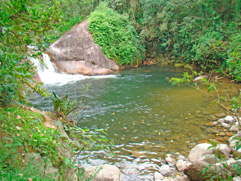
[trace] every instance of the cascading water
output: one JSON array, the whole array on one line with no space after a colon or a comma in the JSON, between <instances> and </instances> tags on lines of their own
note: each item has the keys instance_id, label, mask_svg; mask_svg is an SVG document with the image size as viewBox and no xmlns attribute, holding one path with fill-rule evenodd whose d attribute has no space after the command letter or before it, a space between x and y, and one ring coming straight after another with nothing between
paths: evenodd
<instances>
[{"instance_id":1,"label":"cascading water","mask_svg":"<svg viewBox=\"0 0 241 181\"><path fill-rule=\"evenodd\" d=\"M79 74L74 74L76 75L61 73L57 72L54 66L50 60L50 57L46 54L43 53L43 63L40 62L39 59L32 58L31 60L37 68L37 71L39 76L41 80L44 84L54 84L63 85L68 83L73 82L80 80L82 80L88 78L100 78L115 77L115 75L94 76L86 76Z\"/></svg>"}]
</instances>

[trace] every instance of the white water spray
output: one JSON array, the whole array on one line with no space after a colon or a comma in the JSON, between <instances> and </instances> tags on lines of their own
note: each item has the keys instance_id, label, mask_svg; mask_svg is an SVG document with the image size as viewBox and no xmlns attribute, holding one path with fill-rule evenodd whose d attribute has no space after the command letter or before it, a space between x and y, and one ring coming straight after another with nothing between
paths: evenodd
<instances>
[{"instance_id":1,"label":"white water spray","mask_svg":"<svg viewBox=\"0 0 241 181\"><path fill-rule=\"evenodd\" d=\"M55 69L48 55L47 54L43 54L43 62L45 65L46 66L42 65L38 59L32 58L31 60L37 68L37 71L39 76L41 80L44 84L54 84L63 85L71 82L75 82L79 80L82 80L88 78L112 78L116 77L116 75L112 75L94 76L86 76L79 74L72 75L72 74L59 73L55 71Z\"/></svg>"}]
</instances>

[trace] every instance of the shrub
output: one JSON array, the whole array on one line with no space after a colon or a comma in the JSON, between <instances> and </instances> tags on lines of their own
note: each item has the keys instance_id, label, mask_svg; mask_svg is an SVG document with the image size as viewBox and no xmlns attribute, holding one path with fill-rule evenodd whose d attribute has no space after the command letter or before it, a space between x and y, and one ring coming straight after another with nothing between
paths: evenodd
<instances>
[{"instance_id":1,"label":"shrub","mask_svg":"<svg viewBox=\"0 0 241 181\"><path fill-rule=\"evenodd\" d=\"M105 3L101 3L95 11L91 14L90 19L90 23L88 29L92 34L95 42L100 46L104 54L109 58L115 61L120 65L126 65L130 64L135 65L142 61L144 50L143 44L134 27L130 25L128 20L128 16L121 15L109 8L107 6Z\"/></svg>"}]
</instances>

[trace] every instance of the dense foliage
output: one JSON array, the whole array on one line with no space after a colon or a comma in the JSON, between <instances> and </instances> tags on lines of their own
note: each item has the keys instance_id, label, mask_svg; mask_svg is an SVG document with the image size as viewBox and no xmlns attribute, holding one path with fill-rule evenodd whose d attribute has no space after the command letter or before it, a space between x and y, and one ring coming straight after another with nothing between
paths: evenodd
<instances>
[{"instance_id":1,"label":"dense foliage","mask_svg":"<svg viewBox=\"0 0 241 181\"><path fill-rule=\"evenodd\" d=\"M196 63L205 70L216 69L224 73L229 75L237 81L241 81L240 60L241 62L240 45L241 38L240 35L240 14L241 0L202 0L198 1L188 0L136 0L132 1L116 0L108 0L110 7L114 8L119 12L123 13L127 12L132 20L133 23L144 40L147 50L147 57L165 57L188 63Z\"/></svg>"},{"instance_id":2,"label":"dense foliage","mask_svg":"<svg viewBox=\"0 0 241 181\"><path fill-rule=\"evenodd\" d=\"M128 16L121 15L112 9L108 8L105 3L101 3L97 9L91 14L90 19L90 23L88 29L92 34L96 43L101 47L105 55L109 58L116 61L120 65L126 65L130 64L134 65L142 62L143 55L144 51L144 47L142 42L134 27L130 25L128 20Z\"/></svg>"},{"instance_id":3,"label":"dense foliage","mask_svg":"<svg viewBox=\"0 0 241 181\"><path fill-rule=\"evenodd\" d=\"M35 71L29 57L34 57L42 54L40 51L46 47L51 37L48 32L54 32L54 29L57 25L57 23L62 15L59 9L59 3L55 1L23 0L19 1L4 0L0 2L0 41L0 60L1 58L0 67L0 104L5 105L10 104L14 101L22 102L26 99L26 94L29 93L33 90L40 93L43 93L39 85L34 84L32 78L35 73ZM30 52L29 50L29 46L35 46L36 52Z\"/></svg>"}]
</instances>

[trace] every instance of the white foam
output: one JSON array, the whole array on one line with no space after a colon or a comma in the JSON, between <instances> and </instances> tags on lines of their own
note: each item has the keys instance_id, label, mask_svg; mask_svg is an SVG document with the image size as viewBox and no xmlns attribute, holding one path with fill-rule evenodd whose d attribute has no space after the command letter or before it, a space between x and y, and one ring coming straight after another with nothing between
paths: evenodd
<instances>
[{"instance_id":1,"label":"white foam","mask_svg":"<svg viewBox=\"0 0 241 181\"><path fill-rule=\"evenodd\" d=\"M63 85L69 83L74 82L85 79L90 78L98 79L109 78L114 78L117 76L115 75L108 75L90 76L86 76L79 74L73 74L75 75L70 74L60 73L56 72L56 71L48 55L47 54L43 54L43 61L44 65L42 65L38 59L32 58L31 59L31 60L37 68L37 71L39 76L41 80L44 84L52 84Z\"/></svg>"}]
</instances>

